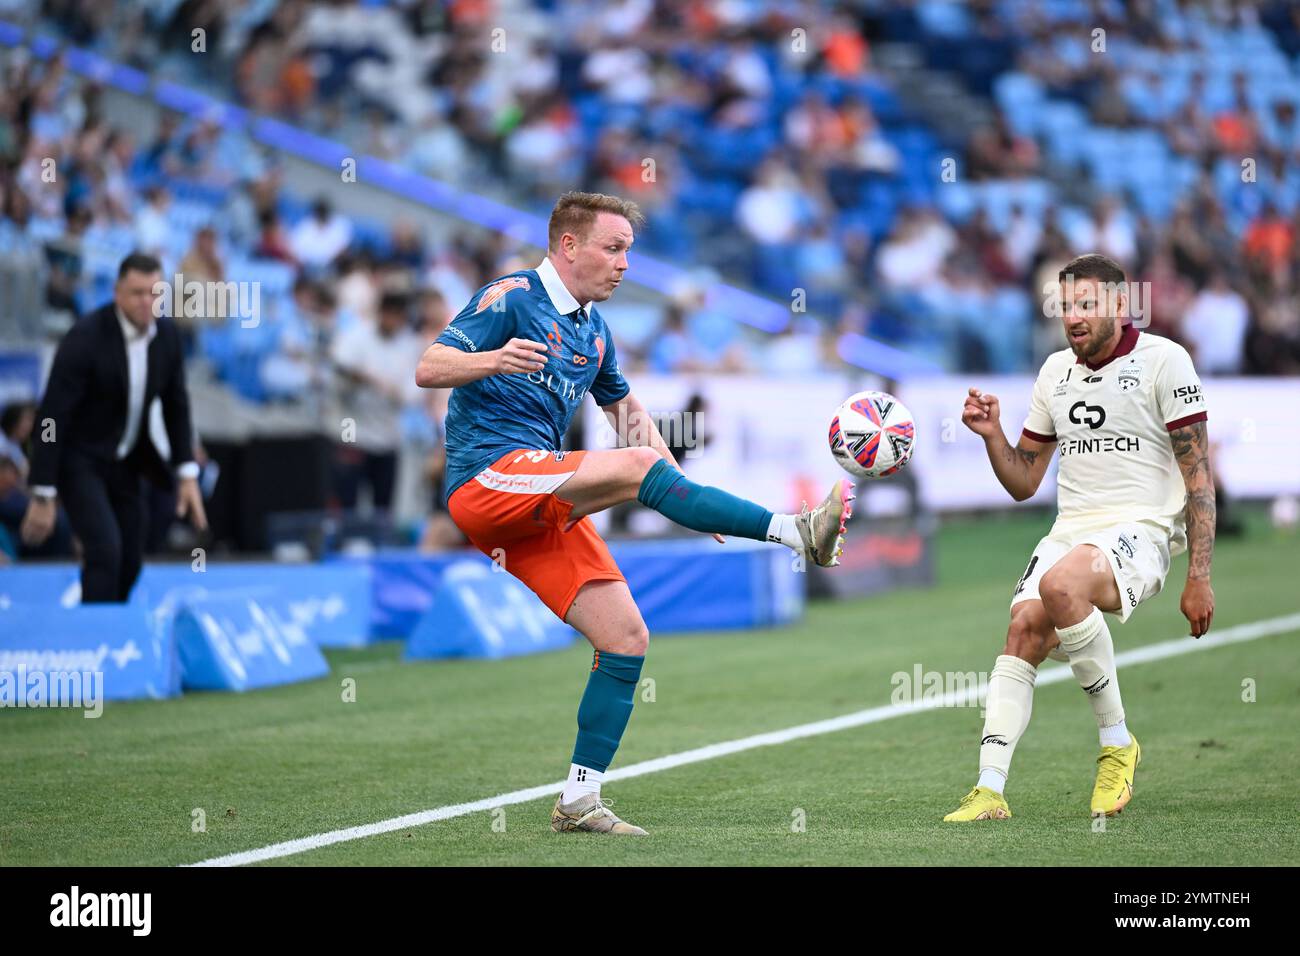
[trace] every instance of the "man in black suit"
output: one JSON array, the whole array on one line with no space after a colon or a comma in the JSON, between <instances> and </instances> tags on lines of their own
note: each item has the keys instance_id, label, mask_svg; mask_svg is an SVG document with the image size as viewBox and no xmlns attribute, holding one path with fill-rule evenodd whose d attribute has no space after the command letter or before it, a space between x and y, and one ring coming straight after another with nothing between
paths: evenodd
<instances>
[{"instance_id":1,"label":"man in black suit","mask_svg":"<svg viewBox=\"0 0 1300 956\"><path fill-rule=\"evenodd\" d=\"M145 512L141 478L169 487L173 476L149 438L149 409L155 397L160 398L177 479L177 517L187 516L199 531L207 526L192 450L193 442L180 332L172 321L155 315L162 268L154 257L133 252L120 265L113 302L79 320L60 341L37 419L29 481L33 496L23 520L22 537L30 545L42 543L55 524L57 491L83 547L82 603L126 601L141 569Z\"/></svg>"}]
</instances>

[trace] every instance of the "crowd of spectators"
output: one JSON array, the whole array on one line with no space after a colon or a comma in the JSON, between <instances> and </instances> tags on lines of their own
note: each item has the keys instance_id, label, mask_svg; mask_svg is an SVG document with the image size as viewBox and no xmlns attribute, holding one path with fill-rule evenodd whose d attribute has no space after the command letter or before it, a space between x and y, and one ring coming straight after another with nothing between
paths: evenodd
<instances>
[{"instance_id":1,"label":"crowd of spectators","mask_svg":"<svg viewBox=\"0 0 1300 956\"><path fill-rule=\"evenodd\" d=\"M1190 347L1206 374L1300 374L1300 60L1300 16L1289 5L1145 0L1129 5L1058 0L1042 5L678 3L667 0L512 5L501 32L497 5L412 2L45 0L40 12L67 40L160 75L173 76L447 182L543 213L557 192L576 186L633 196L651 216L637 246L694 269L664 300L659 315L619 345L629 371L809 374L844 367L835 347L843 332L863 333L928 355L952 370L1030 371L1061 339L1046 300L1060 264L1083 249L1111 254L1140 282L1144 322ZM166 113L144 138L107 120L102 87L69 71L64 55L37 57L21 46L0 50L0 257L4 338L47 339L107 298L117 261L134 248L199 282L257 278L269 296L260 325L178 313L190 351L247 401L351 408L359 440L338 449L335 502L353 508L364 485L375 508L391 503L398 448L418 448L437 499L444 394L401 386L418 355L483 282L537 262L542 254L508 235L469 228L434 242L413 221L371 221L336 210L332 197L292 191L276 156L211 117ZM925 127L874 63L873 46L907 41L959 77L994 117L954 145ZM806 305L779 334L758 333L716 307L707 290L721 278ZM0 463L0 519L22 503L27 411L8 409ZM1146 136L1147 152L1087 150L1109 135ZM1098 54L1083 22L1104 30L1106 52ZM1074 127L1053 129L1050 118L1068 108ZM15 538L0 529L0 553L16 552ZM979 36L986 56L954 39Z\"/></svg>"}]
</instances>

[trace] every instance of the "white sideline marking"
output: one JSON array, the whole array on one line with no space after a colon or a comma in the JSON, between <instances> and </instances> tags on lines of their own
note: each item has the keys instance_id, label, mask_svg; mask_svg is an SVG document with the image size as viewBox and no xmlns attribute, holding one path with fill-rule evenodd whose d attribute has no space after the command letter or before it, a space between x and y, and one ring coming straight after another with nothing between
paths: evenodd
<instances>
[{"instance_id":1,"label":"white sideline marking","mask_svg":"<svg viewBox=\"0 0 1300 956\"><path fill-rule=\"evenodd\" d=\"M632 778L737 753L878 722L900 716L968 703L979 691L975 687L961 692L951 692L938 698L911 703L878 706L837 717L705 746L633 764L607 773L606 781ZM237 866L281 858L336 844L553 796L563 788L565 780L519 790L471 802L445 806L359 826L331 831L201 861L190 866ZM1184 637L1130 650L1116 655L1116 666L1136 665L1300 629L1300 613L1234 626L1200 639ZM1055 684L1072 678L1072 672L1064 664L1041 671L1035 685Z\"/></svg>"}]
</instances>

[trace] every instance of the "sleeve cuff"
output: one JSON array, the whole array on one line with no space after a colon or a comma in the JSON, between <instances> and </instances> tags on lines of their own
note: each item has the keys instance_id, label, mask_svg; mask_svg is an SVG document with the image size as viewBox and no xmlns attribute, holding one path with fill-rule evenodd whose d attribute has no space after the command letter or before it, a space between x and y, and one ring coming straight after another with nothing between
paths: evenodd
<instances>
[{"instance_id":1,"label":"sleeve cuff","mask_svg":"<svg viewBox=\"0 0 1300 956\"><path fill-rule=\"evenodd\" d=\"M197 479L199 475L200 471L199 465L193 461L188 461L179 465L176 470L177 477L181 479Z\"/></svg>"},{"instance_id":2,"label":"sleeve cuff","mask_svg":"<svg viewBox=\"0 0 1300 956\"><path fill-rule=\"evenodd\" d=\"M1178 419L1171 422L1166 423L1167 430L1171 432L1185 426L1208 420L1208 415L1205 411Z\"/></svg>"},{"instance_id":3,"label":"sleeve cuff","mask_svg":"<svg viewBox=\"0 0 1300 956\"><path fill-rule=\"evenodd\" d=\"M621 401L631 394L630 384L624 391L616 397L597 402L600 408L605 408L614 405Z\"/></svg>"},{"instance_id":4,"label":"sleeve cuff","mask_svg":"<svg viewBox=\"0 0 1300 956\"><path fill-rule=\"evenodd\" d=\"M31 486L31 492L34 497L47 498L53 498L57 497L57 490L55 486L41 485Z\"/></svg>"},{"instance_id":5,"label":"sleeve cuff","mask_svg":"<svg viewBox=\"0 0 1300 956\"><path fill-rule=\"evenodd\" d=\"M1036 442L1046 444L1056 442L1057 439L1055 435L1043 435L1024 427L1022 432L1022 436Z\"/></svg>"}]
</instances>

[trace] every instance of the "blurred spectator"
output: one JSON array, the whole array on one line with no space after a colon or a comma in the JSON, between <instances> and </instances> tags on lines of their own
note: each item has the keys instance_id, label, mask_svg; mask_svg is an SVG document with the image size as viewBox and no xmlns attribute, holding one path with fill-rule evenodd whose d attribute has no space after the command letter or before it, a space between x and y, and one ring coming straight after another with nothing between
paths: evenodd
<instances>
[{"instance_id":1,"label":"blurred spectator","mask_svg":"<svg viewBox=\"0 0 1300 956\"><path fill-rule=\"evenodd\" d=\"M297 258L293 250L290 239L286 234L278 214L274 209L265 209L258 214L259 234L254 250L254 255L259 258L277 260L293 265L297 265Z\"/></svg>"},{"instance_id":2,"label":"blurred spectator","mask_svg":"<svg viewBox=\"0 0 1300 956\"><path fill-rule=\"evenodd\" d=\"M468 148L462 134L435 109L431 109L423 120L406 153L406 162L416 170L424 175L458 184L464 179L469 159Z\"/></svg>"},{"instance_id":3,"label":"blurred spectator","mask_svg":"<svg viewBox=\"0 0 1300 956\"><path fill-rule=\"evenodd\" d=\"M877 255L876 266L882 282L886 288L894 290L916 289L935 279L948 255L955 248L957 240L955 231L931 209L916 207L902 213L897 221L893 232L882 244Z\"/></svg>"},{"instance_id":4,"label":"blurred spectator","mask_svg":"<svg viewBox=\"0 0 1300 956\"><path fill-rule=\"evenodd\" d=\"M1070 233L1071 244L1078 250L1096 251L1108 256L1127 268L1132 268L1136 263L1137 244L1135 230L1127 216L1113 197L1106 197L1095 204L1091 219L1081 220L1077 228Z\"/></svg>"},{"instance_id":5,"label":"blurred spectator","mask_svg":"<svg viewBox=\"0 0 1300 956\"><path fill-rule=\"evenodd\" d=\"M67 216L65 232L45 244L45 253L49 268L46 292L46 302L51 308L79 316L81 312L77 299L77 293L84 276L84 242L85 234L91 223L91 213L84 207L78 207Z\"/></svg>"},{"instance_id":6,"label":"blurred spectator","mask_svg":"<svg viewBox=\"0 0 1300 956\"><path fill-rule=\"evenodd\" d=\"M1031 175L1037 170L1039 163L1039 150L1033 139L1017 134L1011 127L1004 113L998 112L993 126L980 128L971 138L968 148L969 175L974 180L994 178L1016 178Z\"/></svg>"},{"instance_id":7,"label":"blurred spectator","mask_svg":"<svg viewBox=\"0 0 1300 956\"><path fill-rule=\"evenodd\" d=\"M134 222L135 245L141 252L162 260L166 258L172 229L167 217L167 211L171 201L170 193L163 187L155 186L145 190L145 205L137 212Z\"/></svg>"},{"instance_id":8,"label":"blurred spectator","mask_svg":"<svg viewBox=\"0 0 1300 956\"><path fill-rule=\"evenodd\" d=\"M1282 216L1273 203L1266 202L1262 214L1247 227L1242 247L1248 266L1266 275L1285 269L1290 262L1295 249L1295 231L1292 223Z\"/></svg>"},{"instance_id":9,"label":"blurred spectator","mask_svg":"<svg viewBox=\"0 0 1300 956\"><path fill-rule=\"evenodd\" d=\"M1027 274L1043 235L1043 228L1037 217L1028 215L1021 203L1012 203L1008 224L1004 231L1002 242L1002 253L1015 274L1022 277Z\"/></svg>"},{"instance_id":10,"label":"blurred spectator","mask_svg":"<svg viewBox=\"0 0 1300 956\"><path fill-rule=\"evenodd\" d=\"M425 346L410 332L407 297L388 292L381 301L376 323L360 321L336 335L331 351L333 363L343 378L344 388L340 397L340 413L352 422L351 441L347 437L338 450L336 492L340 506L349 510L356 509L361 485L368 485L374 509L386 513L391 505L396 476L398 451L402 443L401 410L421 397L412 374L394 375L394 369L414 369Z\"/></svg>"},{"instance_id":11,"label":"blurred spectator","mask_svg":"<svg viewBox=\"0 0 1300 956\"><path fill-rule=\"evenodd\" d=\"M669 374L701 370L702 364L696 354L686 328L684 308L678 304L670 304L666 309L662 325L653 336L653 341L648 355L649 369L658 374Z\"/></svg>"},{"instance_id":12,"label":"blurred spectator","mask_svg":"<svg viewBox=\"0 0 1300 956\"><path fill-rule=\"evenodd\" d=\"M797 229L804 217L806 205L800 191L798 177L777 160L770 157L760 168L752 185L742 193L737 204L737 220L748 236L760 246L775 246L791 242L795 238Z\"/></svg>"},{"instance_id":13,"label":"blurred spectator","mask_svg":"<svg viewBox=\"0 0 1300 956\"><path fill-rule=\"evenodd\" d=\"M1229 286L1225 272L1217 270L1212 274L1209 284L1193 300L1183 320L1182 333L1199 371L1203 374L1234 374L1240 372L1249 316L1247 304L1244 298Z\"/></svg>"},{"instance_id":14,"label":"blurred spectator","mask_svg":"<svg viewBox=\"0 0 1300 956\"><path fill-rule=\"evenodd\" d=\"M351 241L352 229L350 222L343 216L334 212L331 202L326 196L319 196L312 204L310 215L302 220L290 233L289 246L295 260L309 269L321 269L331 264L338 255L345 250Z\"/></svg>"},{"instance_id":15,"label":"blurred spectator","mask_svg":"<svg viewBox=\"0 0 1300 956\"><path fill-rule=\"evenodd\" d=\"M1247 335L1245 345L1245 371L1252 374L1300 376L1300 298L1293 291L1280 290L1261 302Z\"/></svg>"}]
</instances>

